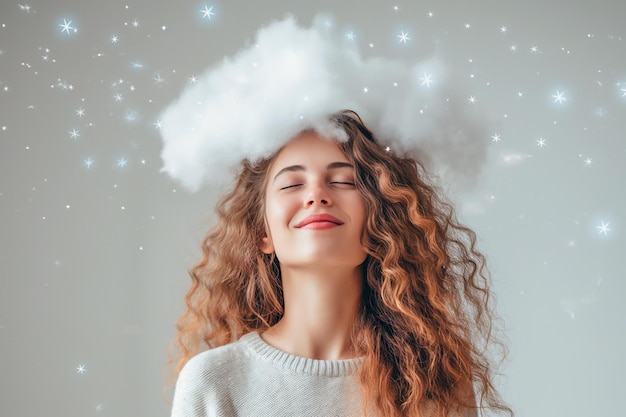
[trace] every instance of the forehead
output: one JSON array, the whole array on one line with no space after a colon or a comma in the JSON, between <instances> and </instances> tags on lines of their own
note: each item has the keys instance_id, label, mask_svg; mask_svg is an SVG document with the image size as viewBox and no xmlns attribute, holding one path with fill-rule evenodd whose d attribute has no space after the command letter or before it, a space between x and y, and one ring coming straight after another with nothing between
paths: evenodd
<instances>
[{"instance_id":1,"label":"forehead","mask_svg":"<svg viewBox=\"0 0 626 417\"><path fill-rule=\"evenodd\" d=\"M278 153L270 171L270 174L278 171L286 166L293 165L314 166L321 165L325 166L332 162L348 162L347 157L334 139L325 138L314 132L308 132L297 136L285 145Z\"/></svg>"}]
</instances>

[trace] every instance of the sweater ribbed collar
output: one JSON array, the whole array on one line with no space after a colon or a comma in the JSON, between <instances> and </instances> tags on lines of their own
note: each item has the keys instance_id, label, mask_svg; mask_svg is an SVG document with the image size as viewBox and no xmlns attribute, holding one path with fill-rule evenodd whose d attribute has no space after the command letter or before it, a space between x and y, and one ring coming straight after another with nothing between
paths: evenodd
<instances>
[{"instance_id":1,"label":"sweater ribbed collar","mask_svg":"<svg viewBox=\"0 0 626 417\"><path fill-rule=\"evenodd\" d=\"M263 340L258 332L250 332L241 337L239 341L263 359L277 366L288 369L294 372L319 376L334 377L338 377L357 374L363 361L363 357L339 360L321 360L302 357L287 353L272 346Z\"/></svg>"}]
</instances>

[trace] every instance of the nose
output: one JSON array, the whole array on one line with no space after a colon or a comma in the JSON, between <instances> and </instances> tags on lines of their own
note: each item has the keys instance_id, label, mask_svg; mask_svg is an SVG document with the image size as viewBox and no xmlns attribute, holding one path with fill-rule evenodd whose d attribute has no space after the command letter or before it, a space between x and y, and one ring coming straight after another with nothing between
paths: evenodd
<instances>
[{"instance_id":1,"label":"nose","mask_svg":"<svg viewBox=\"0 0 626 417\"><path fill-rule=\"evenodd\" d=\"M325 188L319 186L312 188L305 198L304 205L307 207L315 205L321 205L325 206L332 205L332 201L329 194Z\"/></svg>"}]
</instances>

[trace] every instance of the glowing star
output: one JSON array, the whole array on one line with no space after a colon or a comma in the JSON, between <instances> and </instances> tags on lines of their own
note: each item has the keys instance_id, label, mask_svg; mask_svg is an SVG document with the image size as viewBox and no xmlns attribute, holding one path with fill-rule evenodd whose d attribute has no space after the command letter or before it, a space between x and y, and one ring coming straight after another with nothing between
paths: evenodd
<instances>
[{"instance_id":1,"label":"glowing star","mask_svg":"<svg viewBox=\"0 0 626 417\"><path fill-rule=\"evenodd\" d=\"M538 141L537 139L537 144L539 147L543 147L547 144L546 143L545 139L541 138Z\"/></svg>"},{"instance_id":2,"label":"glowing star","mask_svg":"<svg viewBox=\"0 0 626 417\"><path fill-rule=\"evenodd\" d=\"M134 21L133 19L132 25L134 28L138 28L139 26L139 22L135 19Z\"/></svg>"},{"instance_id":3,"label":"glowing star","mask_svg":"<svg viewBox=\"0 0 626 417\"><path fill-rule=\"evenodd\" d=\"M210 20L215 13L212 12L213 7L209 7L205 5L204 9L202 10L201 11L202 15L203 13L202 18L205 18Z\"/></svg>"},{"instance_id":4,"label":"glowing star","mask_svg":"<svg viewBox=\"0 0 626 417\"><path fill-rule=\"evenodd\" d=\"M119 93L118 93L114 95L114 98L116 102L121 102L123 100L123 96Z\"/></svg>"},{"instance_id":5,"label":"glowing star","mask_svg":"<svg viewBox=\"0 0 626 417\"><path fill-rule=\"evenodd\" d=\"M362 91L364 92L362 93L368 93L369 90L368 87L364 87Z\"/></svg>"},{"instance_id":6,"label":"glowing star","mask_svg":"<svg viewBox=\"0 0 626 417\"><path fill-rule=\"evenodd\" d=\"M622 97L626 97L626 88L621 89L622 93L623 91Z\"/></svg>"},{"instance_id":7,"label":"glowing star","mask_svg":"<svg viewBox=\"0 0 626 417\"><path fill-rule=\"evenodd\" d=\"M427 13L428 17L432 18L434 15L435 14L431 11L430 11Z\"/></svg>"},{"instance_id":8,"label":"glowing star","mask_svg":"<svg viewBox=\"0 0 626 417\"><path fill-rule=\"evenodd\" d=\"M592 163L592 159L590 158L586 158L584 162L584 163L586 166L590 166Z\"/></svg>"},{"instance_id":9,"label":"glowing star","mask_svg":"<svg viewBox=\"0 0 626 417\"><path fill-rule=\"evenodd\" d=\"M513 53L514 52L517 50L517 45L511 45L510 49Z\"/></svg>"},{"instance_id":10,"label":"glowing star","mask_svg":"<svg viewBox=\"0 0 626 417\"><path fill-rule=\"evenodd\" d=\"M73 130L69 132L71 138L74 139L78 138L80 135L79 131L78 131L75 129L73 129Z\"/></svg>"},{"instance_id":11,"label":"glowing star","mask_svg":"<svg viewBox=\"0 0 626 417\"><path fill-rule=\"evenodd\" d=\"M476 101L476 97L474 96L470 96L472 97L468 98L468 102L472 104L474 104Z\"/></svg>"},{"instance_id":12,"label":"glowing star","mask_svg":"<svg viewBox=\"0 0 626 417\"><path fill-rule=\"evenodd\" d=\"M163 83L165 81L164 77L163 79L159 73L156 73L154 77L153 78L154 83L155 81L155 85L159 85Z\"/></svg>"},{"instance_id":13,"label":"glowing star","mask_svg":"<svg viewBox=\"0 0 626 417\"><path fill-rule=\"evenodd\" d=\"M64 19L64 23L59 25L62 29L61 28L61 33L66 32L69 36L70 32L71 31L77 32L76 31L76 29L71 26L72 21L70 19L69 23L66 19Z\"/></svg>"},{"instance_id":14,"label":"glowing star","mask_svg":"<svg viewBox=\"0 0 626 417\"><path fill-rule=\"evenodd\" d=\"M471 24L469 23L465 23L464 27L466 28L464 29L469 29L471 28Z\"/></svg>"},{"instance_id":15,"label":"glowing star","mask_svg":"<svg viewBox=\"0 0 626 417\"><path fill-rule=\"evenodd\" d=\"M112 43L117 43L119 39L118 36L114 35L110 37L110 39Z\"/></svg>"},{"instance_id":16,"label":"glowing star","mask_svg":"<svg viewBox=\"0 0 626 417\"><path fill-rule=\"evenodd\" d=\"M422 84L420 85L424 86L424 85L428 88L429 88L431 83L433 83L432 78L431 80L432 74L428 74L424 73L422 77L418 78L422 81Z\"/></svg>"},{"instance_id":17,"label":"glowing star","mask_svg":"<svg viewBox=\"0 0 626 417\"><path fill-rule=\"evenodd\" d=\"M77 111L76 109L76 115L79 117L83 117L85 114L85 110L81 108L80 107Z\"/></svg>"},{"instance_id":18,"label":"glowing star","mask_svg":"<svg viewBox=\"0 0 626 417\"><path fill-rule=\"evenodd\" d=\"M128 161L124 158L121 158L117 160L116 164L119 168L123 168L127 165Z\"/></svg>"},{"instance_id":19,"label":"glowing star","mask_svg":"<svg viewBox=\"0 0 626 417\"><path fill-rule=\"evenodd\" d=\"M155 128L157 129L161 129L162 125L162 121L161 120L157 120L154 124Z\"/></svg>"},{"instance_id":20,"label":"glowing star","mask_svg":"<svg viewBox=\"0 0 626 417\"><path fill-rule=\"evenodd\" d=\"M399 42L405 43L406 45L407 40L410 40L408 33L406 33L402 31L400 35L397 35L398 39L399 37Z\"/></svg>"},{"instance_id":21,"label":"glowing star","mask_svg":"<svg viewBox=\"0 0 626 417\"><path fill-rule=\"evenodd\" d=\"M561 92L557 90L556 92L557 93L552 96L554 99L554 103L557 103L561 104L565 101L567 101L566 97L564 96L564 92Z\"/></svg>"},{"instance_id":22,"label":"glowing star","mask_svg":"<svg viewBox=\"0 0 626 417\"><path fill-rule=\"evenodd\" d=\"M189 82L192 82L190 83L195 84L197 82L197 78L196 76L192 76L188 78Z\"/></svg>"},{"instance_id":23,"label":"glowing star","mask_svg":"<svg viewBox=\"0 0 626 417\"><path fill-rule=\"evenodd\" d=\"M610 223L607 223L601 222L601 225L596 227L599 229L599 234L605 235L605 236L612 230L608 228L609 224Z\"/></svg>"},{"instance_id":24,"label":"glowing star","mask_svg":"<svg viewBox=\"0 0 626 417\"><path fill-rule=\"evenodd\" d=\"M168 28L167 27L166 25L162 25L161 28L162 31L164 31Z\"/></svg>"},{"instance_id":25,"label":"glowing star","mask_svg":"<svg viewBox=\"0 0 626 417\"><path fill-rule=\"evenodd\" d=\"M492 141L493 142L497 143L501 141L501 137L500 134L496 133L492 136L491 135Z\"/></svg>"},{"instance_id":26,"label":"glowing star","mask_svg":"<svg viewBox=\"0 0 626 417\"><path fill-rule=\"evenodd\" d=\"M503 26L500 28L500 32L502 33L506 33L508 30L509 29L505 26Z\"/></svg>"},{"instance_id":27,"label":"glowing star","mask_svg":"<svg viewBox=\"0 0 626 417\"><path fill-rule=\"evenodd\" d=\"M536 46L532 46L530 49L530 50L532 53L536 53L538 51L538 47Z\"/></svg>"},{"instance_id":28,"label":"glowing star","mask_svg":"<svg viewBox=\"0 0 626 417\"><path fill-rule=\"evenodd\" d=\"M86 372L86 370L85 366L81 364L82 365L77 366L76 370L78 374L82 374Z\"/></svg>"},{"instance_id":29,"label":"glowing star","mask_svg":"<svg viewBox=\"0 0 626 417\"><path fill-rule=\"evenodd\" d=\"M350 32L346 34L346 38L351 41L353 41L355 38L355 34L352 32Z\"/></svg>"},{"instance_id":30,"label":"glowing star","mask_svg":"<svg viewBox=\"0 0 626 417\"><path fill-rule=\"evenodd\" d=\"M90 158L86 158L88 159L84 160L84 164L87 169L90 169L94 163L94 161Z\"/></svg>"}]
</instances>

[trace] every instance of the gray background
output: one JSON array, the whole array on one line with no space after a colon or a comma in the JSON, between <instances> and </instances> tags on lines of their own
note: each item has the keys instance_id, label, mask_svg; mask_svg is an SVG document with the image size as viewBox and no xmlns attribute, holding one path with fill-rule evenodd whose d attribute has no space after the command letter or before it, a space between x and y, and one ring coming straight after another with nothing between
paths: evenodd
<instances>
[{"instance_id":1,"label":"gray background","mask_svg":"<svg viewBox=\"0 0 626 417\"><path fill-rule=\"evenodd\" d=\"M490 154L474 187L449 187L464 221L477 231L495 281L499 312L505 321L511 352L498 385L519 416L622 416L626 372L624 251L626 128L626 4L620 0L591 2L559 1L277 1L265 2L43 1L21 3L2 1L0 10L0 414L4 416L167 416L168 408L161 397L163 366L189 281L185 272L199 256L199 243L211 219L211 188L190 195L160 172L158 114L196 77L212 64L252 42L257 28L291 11L306 27L318 11L332 12L334 26L352 34L365 55L411 60L435 53L461 75L462 93L485 115ZM206 4L215 13L210 19L201 17ZM398 41L402 30L410 36L405 44ZM565 101L555 102L556 91L564 93ZM63 31L64 18L72 29Z\"/></svg>"}]
</instances>

